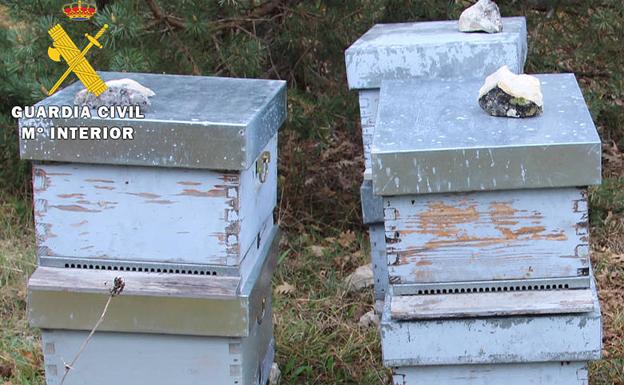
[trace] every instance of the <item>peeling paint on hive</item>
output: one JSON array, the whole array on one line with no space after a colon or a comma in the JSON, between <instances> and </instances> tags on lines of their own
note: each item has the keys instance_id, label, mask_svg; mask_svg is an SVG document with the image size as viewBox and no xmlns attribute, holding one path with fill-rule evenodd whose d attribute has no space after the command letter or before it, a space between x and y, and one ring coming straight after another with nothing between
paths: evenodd
<instances>
[{"instance_id":1,"label":"peeling paint on hive","mask_svg":"<svg viewBox=\"0 0 624 385\"><path fill-rule=\"evenodd\" d=\"M509 191L386 197L384 201L385 208L386 246L390 275L402 283L450 282L457 281L568 277L577 276L577 269L585 266L584 257L575 251L581 245L586 243L586 236L579 228L579 222L586 213L572 211L573 201L581 197L582 191L575 188L561 189L521 190Z\"/></svg>"}]
</instances>

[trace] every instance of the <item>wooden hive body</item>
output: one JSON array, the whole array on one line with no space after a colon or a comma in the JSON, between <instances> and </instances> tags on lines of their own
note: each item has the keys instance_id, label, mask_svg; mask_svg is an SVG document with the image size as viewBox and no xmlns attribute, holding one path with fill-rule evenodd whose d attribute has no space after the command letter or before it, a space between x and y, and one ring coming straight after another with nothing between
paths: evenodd
<instances>
[{"instance_id":1,"label":"wooden hive body","mask_svg":"<svg viewBox=\"0 0 624 385\"><path fill-rule=\"evenodd\" d=\"M266 181L262 182L254 166L240 172L128 166L57 163L35 164L33 170L36 236L42 264L60 266L68 264L109 265L125 268L158 266L164 268L174 264L176 270L198 270L207 274L221 274L238 269L246 257L252 261L257 257L258 243L267 227L272 224L272 217L277 197L277 161L271 161ZM277 135L262 150L271 154L271 159L277 160Z\"/></svg>"},{"instance_id":2,"label":"wooden hive body","mask_svg":"<svg viewBox=\"0 0 624 385\"><path fill-rule=\"evenodd\" d=\"M183 384L196 384L251 385L266 384L274 356L274 344L272 330L271 311L267 310L264 322L256 324L248 337L219 337L107 332L97 332L76 364L68 374L65 381L66 385L107 385L113 383L126 383L158 385ZM63 375L64 365L76 355L89 332L72 330L50 330L42 329L42 340L46 381L47 385L58 385Z\"/></svg>"}]
</instances>

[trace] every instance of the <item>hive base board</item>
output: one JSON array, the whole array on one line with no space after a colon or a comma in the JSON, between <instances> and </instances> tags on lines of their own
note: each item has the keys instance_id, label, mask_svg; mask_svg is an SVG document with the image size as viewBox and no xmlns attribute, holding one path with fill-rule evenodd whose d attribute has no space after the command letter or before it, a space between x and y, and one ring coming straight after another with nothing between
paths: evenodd
<instances>
[{"instance_id":1,"label":"hive base board","mask_svg":"<svg viewBox=\"0 0 624 385\"><path fill-rule=\"evenodd\" d=\"M169 385L173 384L186 385L207 384L230 385L261 385L266 384L274 356L271 316L270 309L261 325L257 325L251 336L242 338L188 336L128 333L96 332L76 363L66 377L64 385L99 385L122 384L147 385ZM47 385L59 385L64 373L64 365L73 360L89 331L49 330L42 330L45 374Z\"/></svg>"},{"instance_id":2,"label":"hive base board","mask_svg":"<svg viewBox=\"0 0 624 385\"><path fill-rule=\"evenodd\" d=\"M491 317L405 321L392 320L390 309L393 293L391 288L386 298L381 323L381 341L384 365L388 367L475 364L523 363L532 362L575 361L588 361L600 359L602 347L602 329L600 307L595 285L592 280L592 293L595 309L589 313L533 316L521 315L502 317Z\"/></svg>"},{"instance_id":3,"label":"hive base board","mask_svg":"<svg viewBox=\"0 0 624 385\"><path fill-rule=\"evenodd\" d=\"M586 362L547 362L545 363L511 364L476 365L435 366L415 367L397 367L393 369L393 385L419 385L424 384L447 385L485 385L494 384L517 385L588 385L588 370Z\"/></svg>"},{"instance_id":4,"label":"hive base board","mask_svg":"<svg viewBox=\"0 0 624 385\"><path fill-rule=\"evenodd\" d=\"M578 289L574 290L549 290L485 293L439 294L400 296L393 296L390 307L392 319L399 320L440 319L502 316L519 315L538 315L582 313L592 312L594 305L591 290L587 289Z\"/></svg>"}]
</instances>

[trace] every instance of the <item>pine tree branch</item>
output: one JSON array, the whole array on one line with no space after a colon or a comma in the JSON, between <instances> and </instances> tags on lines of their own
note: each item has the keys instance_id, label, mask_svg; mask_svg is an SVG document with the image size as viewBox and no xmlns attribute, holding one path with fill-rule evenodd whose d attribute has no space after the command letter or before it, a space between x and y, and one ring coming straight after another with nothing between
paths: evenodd
<instances>
[{"instance_id":1,"label":"pine tree branch","mask_svg":"<svg viewBox=\"0 0 624 385\"><path fill-rule=\"evenodd\" d=\"M177 18L167 15L165 15L161 8L156 4L155 0L145 0L152 13L157 21L163 21L168 24L175 27L184 29L185 27L183 21Z\"/></svg>"},{"instance_id":2,"label":"pine tree branch","mask_svg":"<svg viewBox=\"0 0 624 385\"><path fill-rule=\"evenodd\" d=\"M176 43L186 56L192 67L192 75L201 75L201 72L191 52L186 45L182 42L177 34L173 28L169 25L167 25Z\"/></svg>"},{"instance_id":3,"label":"pine tree branch","mask_svg":"<svg viewBox=\"0 0 624 385\"><path fill-rule=\"evenodd\" d=\"M236 18L221 19L213 22L218 25L214 28L218 30L234 28L239 28L241 23L248 22L259 22L269 20L263 18L273 13L273 11L283 5L287 0L270 0L254 8L244 16Z\"/></svg>"}]
</instances>

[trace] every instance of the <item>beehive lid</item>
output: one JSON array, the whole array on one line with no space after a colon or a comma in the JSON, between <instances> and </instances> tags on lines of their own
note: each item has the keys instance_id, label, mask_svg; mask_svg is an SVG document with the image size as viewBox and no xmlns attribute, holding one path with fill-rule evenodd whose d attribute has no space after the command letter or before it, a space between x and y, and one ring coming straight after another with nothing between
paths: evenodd
<instances>
[{"instance_id":1,"label":"beehive lid","mask_svg":"<svg viewBox=\"0 0 624 385\"><path fill-rule=\"evenodd\" d=\"M579 186L599 184L601 180L601 143L579 87L573 74L537 75L541 82L544 99L544 113L538 117L519 119L490 116L478 106L477 95L483 80L461 81L387 81L382 84L378 116L372 147L372 174L374 194L387 196L424 193Z\"/></svg>"},{"instance_id":2,"label":"beehive lid","mask_svg":"<svg viewBox=\"0 0 624 385\"><path fill-rule=\"evenodd\" d=\"M447 21L419 22L375 25L346 50L345 54L348 83L350 89L375 89L380 87L383 80L418 78L436 78L481 77L493 72L503 65L508 65L513 72L522 73L527 51L527 33L525 17L505 17L503 21L503 31L499 33L465 33L458 30L457 20Z\"/></svg>"},{"instance_id":3,"label":"beehive lid","mask_svg":"<svg viewBox=\"0 0 624 385\"><path fill-rule=\"evenodd\" d=\"M36 125L43 128L43 132L28 140L20 139L20 151L22 159L86 163L195 168L221 170L242 170L251 166L262 149L275 134L286 118L286 85L285 81L132 73L99 72L103 80L130 78L155 92L144 119L101 119L94 110L91 118L75 119L20 119L20 127ZM47 134L51 126L130 126L134 128L133 140L51 140ZM84 88L81 83L77 82L42 101L37 105L73 105L75 94Z\"/></svg>"}]
</instances>

